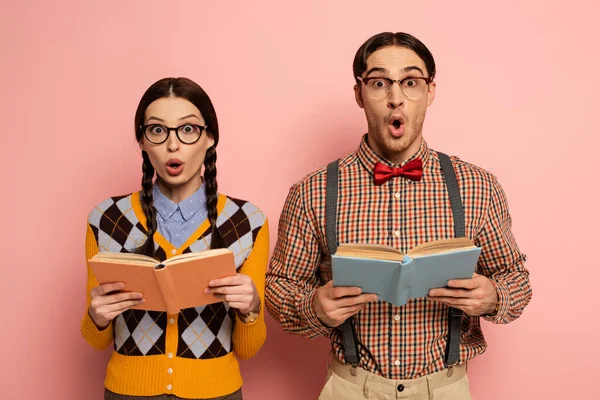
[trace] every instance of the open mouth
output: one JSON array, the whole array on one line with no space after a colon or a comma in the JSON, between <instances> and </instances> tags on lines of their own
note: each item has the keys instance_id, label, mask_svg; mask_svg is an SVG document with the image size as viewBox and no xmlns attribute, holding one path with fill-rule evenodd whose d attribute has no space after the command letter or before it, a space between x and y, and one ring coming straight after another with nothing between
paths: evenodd
<instances>
[{"instance_id":1,"label":"open mouth","mask_svg":"<svg viewBox=\"0 0 600 400\"><path fill-rule=\"evenodd\" d=\"M183 162L177 159L170 159L166 164L166 168L167 172L169 175L174 176L178 175L182 172L183 168Z\"/></svg>"},{"instance_id":2,"label":"open mouth","mask_svg":"<svg viewBox=\"0 0 600 400\"><path fill-rule=\"evenodd\" d=\"M402 117L400 116L390 116L389 120L388 121L390 128L390 133L395 137L401 137L404 133L404 121Z\"/></svg>"}]
</instances>

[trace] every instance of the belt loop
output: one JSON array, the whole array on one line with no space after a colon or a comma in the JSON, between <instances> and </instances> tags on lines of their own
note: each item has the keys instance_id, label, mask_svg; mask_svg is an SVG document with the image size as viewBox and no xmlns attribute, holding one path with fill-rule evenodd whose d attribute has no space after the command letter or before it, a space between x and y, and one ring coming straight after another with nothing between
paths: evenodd
<instances>
[{"instance_id":1,"label":"belt loop","mask_svg":"<svg viewBox=\"0 0 600 400\"><path fill-rule=\"evenodd\" d=\"M452 365L448 368L447 373L447 377L451 377L453 374L453 372L454 366Z\"/></svg>"},{"instance_id":2,"label":"belt loop","mask_svg":"<svg viewBox=\"0 0 600 400\"><path fill-rule=\"evenodd\" d=\"M428 400L433 400L434 398L434 394L432 386L430 381L430 377L428 376L426 376L427 389L428 393Z\"/></svg>"},{"instance_id":3,"label":"belt loop","mask_svg":"<svg viewBox=\"0 0 600 400\"><path fill-rule=\"evenodd\" d=\"M357 375L357 366L356 364L352 364L351 367L350 371L352 375L352 376L356 377Z\"/></svg>"},{"instance_id":4,"label":"belt loop","mask_svg":"<svg viewBox=\"0 0 600 400\"><path fill-rule=\"evenodd\" d=\"M370 383L373 377L373 374L369 373L368 373L364 384L363 393L365 398L368 399L370 396Z\"/></svg>"}]
</instances>

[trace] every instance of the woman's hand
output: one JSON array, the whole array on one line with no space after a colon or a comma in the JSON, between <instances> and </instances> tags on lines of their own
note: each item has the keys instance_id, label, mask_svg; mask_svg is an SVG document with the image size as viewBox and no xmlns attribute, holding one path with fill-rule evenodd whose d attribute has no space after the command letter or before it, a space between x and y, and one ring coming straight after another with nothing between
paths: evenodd
<instances>
[{"instance_id":1,"label":"woman's hand","mask_svg":"<svg viewBox=\"0 0 600 400\"><path fill-rule=\"evenodd\" d=\"M231 307L239 310L240 314L247 314L257 309L259 304L259 297L255 286L251 278L246 275L237 273L237 275L216 279L208 283L210 287L205 289L205 293L211 293L226 303Z\"/></svg>"},{"instance_id":2,"label":"woman's hand","mask_svg":"<svg viewBox=\"0 0 600 400\"><path fill-rule=\"evenodd\" d=\"M102 329L108 326L111 321L120 314L134 306L144 302L143 294L134 292L125 292L113 293L124 288L124 284L120 282L109 283L94 287L91 291L91 303L89 309L89 315L97 326Z\"/></svg>"}]
</instances>

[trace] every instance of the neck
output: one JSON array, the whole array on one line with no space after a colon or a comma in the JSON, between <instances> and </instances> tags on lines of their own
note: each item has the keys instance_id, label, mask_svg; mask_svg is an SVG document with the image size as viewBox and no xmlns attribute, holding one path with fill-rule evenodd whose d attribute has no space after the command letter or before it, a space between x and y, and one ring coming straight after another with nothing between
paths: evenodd
<instances>
[{"instance_id":1,"label":"neck","mask_svg":"<svg viewBox=\"0 0 600 400\"><path fill-rule=\"evenodd\" d=\"M402 149L395 151L388 151L376 145L371 138L371 135L367 135L367 142L369 146L374 153L390 162L392 164L397 165L401 164L412 157L419 151L422 141L422 136L423 135L419 134L412 143Z\"/></svg>"},{"instance_id":2,"label":"neck","mask_svg":"<svg viewBox=\"0 0 600 400\"><path fill-rule=\"evenodd\" d=\"M181 185L176 186L170 185L158 177L156 183L161 192L168 198L175 203L179 203L193 195L202 185L203 181L203 177L199 174L191 180Z\"/></svg>"}]
</instances>

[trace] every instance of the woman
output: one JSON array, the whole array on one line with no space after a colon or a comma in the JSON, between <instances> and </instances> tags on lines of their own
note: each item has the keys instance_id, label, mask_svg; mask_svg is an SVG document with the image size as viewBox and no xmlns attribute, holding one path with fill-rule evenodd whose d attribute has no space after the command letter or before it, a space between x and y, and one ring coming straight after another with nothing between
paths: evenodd
<instances>
[{"instance_id":1,"label":"woman","mask_svg":"<svg viewBox=\"0 0 600 400\"><path fill-rule=\"evenodd\" d=\"M142 191L124 196L112 197L99 204L89 215L86 244L86 255L88 260L99 251L136 252L152 256L161 261L179 254L211 248L228 248L234 253L238 275L211 281L208 289L199 285L198 289L215 294L223 302L200 307L186 309L177 314L130 309L144 301L142 293L127 292L123 284L118 282L99 285L88 266L88 308L81 325L83 337L95 348L104 349L114 342L114 350L108 365L105 381L105 399L241 399L242 381L236 356L244 360L255 355L263 344L266 336L263 307L265 273L268 259L268 225L265 215L249 202L217 194L216 151L219 135L216 113L208 96L200 86L187 78L165 78L152 85L142 97L135 114L135 132L143 157Z\"/></svg>"}]
</instances>

